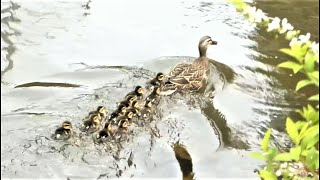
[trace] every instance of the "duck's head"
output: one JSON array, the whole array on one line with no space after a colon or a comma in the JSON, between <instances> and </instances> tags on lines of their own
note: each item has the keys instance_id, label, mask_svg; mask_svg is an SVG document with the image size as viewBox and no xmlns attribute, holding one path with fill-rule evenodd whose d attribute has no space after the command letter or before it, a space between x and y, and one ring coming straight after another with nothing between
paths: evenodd
<instances>
[{"instance_id":1,"label":"duck's head","mask_svg":"<svg viewBox=\"0 0 320 180\"><path fill-rule=\"evenodd\" d=\"M113 123L115 122L109 122L111 123L106 123L105 125L105 129L108 129L106 130L112 134L116 131L118 127L117 124Z\"/></svg>"},{"instance_id":2,"label":"duck's head","mask_svg":"<svg viewBox=\"0 0 320 180\"><path fill-rule=\"evenodd\" d=\"M123 119L125 120L121 120L119 123L120 127L125 128L127 128L129 125L129 123L127 119Z\"/></svg>"},{"instance_id":3,"label":"duck's head","mask_svg":"<svg viewBox=\"0 0 320 180\"><path fill-rule=\"evenodd\" d=\"M126 106L122 104L121 103L118 107L118 111L124 113L126 112Z\"/></svg>"},{"instance_id":4,"label":"duck's head","mask_svg":"<svg viewBox=\"0 0 320 180\"><path fill-rule=\"evenodd\" d=\"M132 119L134 114L133 112L129 111L127 111L125 115L127 118Z\"/></svg>"},{"instance_id":5,"label":"duck's head","mask_svg":"<svg viewBox=\"0 0 320 180\"><path fill-rule=\"evenodd\" d=\"M158 81L163 81L164 79L164 74L160 72L160 73L157 74L156 77Z\"/></svg>"},{"instance_id":6,"label":"duck's head","mask_svg":"<svg viewBox=\"0 0 320 180\"><path fill-rule=\"evenodd\" d=\"M136 86L135 91L136 94L138 95L142 95L144 92L144 88L143 90L142 86Z\"/></svg>"},{"instance_id":7,"label":"duck's head","mask_svg":"<svg viewBox=\"0 0 320 180\"><path fill-rule=\"evenodd\" d=\"M159 95L160 95L160 87L154 87L153 92L154 94Z\"/></svg>"},{"instance_id":8,"label":"duck's head","mask_svg":"<svg viewBox=\"0 0 320 180\"><path fill-rule=\"evenodd\" d=\"M127 96L125 100L129 102L130 103L131 103L135 100L136 100L137 97L133 95L128 95L130 96Z\"/></svg>"},{"instance_id":9,"label":"duck's head","mask_svg":"<svg viewBox=\"0 0 320 180\"><path fill-rule=\"evenodd\" d=\"M148 100L145 102L145 107L150 108L152 107L152 102Z\"/></svg>"},{"instance_id":10,"label":"duck's head","mask_svg":"<svg viewBox=\"0 0 320 180\"><path fill-rule=\"evenodd\" d=\"M109 120L111 120L117 117L118 115L118 113L114 112L110 114Z\"/></svg>"},{"instance_id":11,"label":"duck's head","mask_svg":"<svg viewBox=\"0 0 320 180\"><path fill-rule=\"evenodd\" d=\"M65 121L62 123L62 127L67 130L71 130L72 129L72 125L70 121Z\"/></svg>"},{"instance_id":12,"label":"duck's head","mask_svg":"<svg viewBox=\"0 0 320 180\"><path fill-rule=\"evenodd\" d=\"M201 38L199 42L198 48L199 48L200 57L205 57L206 55L207 50L210 45L217 45L217 41L211 40L213 39L209 36L205 36Z\"/></svg>"},{"instance_id":13,"label":"duck's head","mask_svg":"<svg viewBox=\"0 0 320 180\"><path fill-rule=\"evenodd\" d=\"M93 115L92 118L92 122L95 124L99 124L101 119L99 115Z\"/></svg>"},{"instance_id":14,"label":"duck's head","mask_svg":"<svg viewBox=\"0 0 320 180\"><path fill-rule=\"evenodd\" d=\"M106 110L104 106L98 106L97 111L98 112L101 114L106 114Z\"/></svg>"},{"instance_id":15,"label":"duck's head","mask_svg":"<svg viewBox=\"0 0 320 180\"><path fill-rule=\"evenodd\" d=\"M139 106L139 105L138 101L134 100L136 101L133 101L132 106L133 107L137 109L141 108Z\"/></svg>"}]
</instances>

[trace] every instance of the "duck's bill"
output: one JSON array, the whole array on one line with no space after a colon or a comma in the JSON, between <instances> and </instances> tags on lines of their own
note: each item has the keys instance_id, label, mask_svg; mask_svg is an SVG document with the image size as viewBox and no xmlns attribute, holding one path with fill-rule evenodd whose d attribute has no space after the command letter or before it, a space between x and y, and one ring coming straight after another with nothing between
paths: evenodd
<instances>
[{"instance_id":1,"label":"duck's bill","mask_svg":"<svg viewBox=\"0 0 320 180\"><path fill-rule=\"evenodd\" d=\"M212 41L211 45L212 44L213 45L217 45L219 43L216 41Z\"/></svg>"}]
</instances>

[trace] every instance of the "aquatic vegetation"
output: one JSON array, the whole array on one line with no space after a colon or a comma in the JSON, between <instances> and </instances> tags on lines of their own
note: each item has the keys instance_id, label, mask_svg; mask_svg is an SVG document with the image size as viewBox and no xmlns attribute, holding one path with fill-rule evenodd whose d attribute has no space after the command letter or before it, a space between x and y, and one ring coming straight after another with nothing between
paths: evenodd
<instances>
[{"instance_id":1,"label":"aquatic vegetation","mask_svg":"<svg viewBox=\"0 0 320 180\"><path fill-rule=\"evenodd\" d=\"M289 117L286 120L286 131L293 143L293 145L288 152L281 150L277 147L269 147L269 140L271 136L271 129L268 129L261 143L262 154L257 152L252 154L253 157L264 160L267 164L263 169L259 170L259 174L262 179L276 179L279 177L286 179L291 179L308 178L319 179L319 94L316 94L309 97L310 104L296 111L301 115L301 119L294 120ZM229 0L229 2L233 3L238 11L241 12L248 17L249 21L262 28L265 28L267 32L274 33L278 36L284 34L286 39L290 41L289 46L291 48L284 48L280 49L281 52L292 57L292 59L281 63L277 66L279 67L292 70L294 74L300 73L304 74L305 78L299 81L296 85L295 91L298 91L307 86L313 86L319 90L319 44L315 42L310 41L311 34L301 35L299 30L294 30L294 28L285 17L282 21L279 17L269 18L262 16L263 12L249 5L242 0Z\"/></svg>"}]
</instances>

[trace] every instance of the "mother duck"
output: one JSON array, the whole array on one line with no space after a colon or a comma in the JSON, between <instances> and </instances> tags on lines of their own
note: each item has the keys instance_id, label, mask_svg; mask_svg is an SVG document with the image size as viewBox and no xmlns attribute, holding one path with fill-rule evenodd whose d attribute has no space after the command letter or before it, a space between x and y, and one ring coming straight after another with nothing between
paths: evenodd
<instances>
[{"instance_id":1,"label":"mother duck","mask_svg":"<svg viewBox=\"0 0 320 180\"><path fill-rule=\"evenodd\" d=\"M199 57L195 59L193 63L191 64L184 63L176 65L168 74L165 82L161 88L161 95L169 95L175 92L180 91L202 92L208 95L216 89L215 86L219 83L223 82L222 87L223 87L225 82L231 82L234 78L235 73L232 69L224 64L218 62L208 58L206 55L208 47L211 45L217 45L217 41L212 40L211 36L205 36L200 39L198 46L199 50Z\"/></svg>"}]
</instances>

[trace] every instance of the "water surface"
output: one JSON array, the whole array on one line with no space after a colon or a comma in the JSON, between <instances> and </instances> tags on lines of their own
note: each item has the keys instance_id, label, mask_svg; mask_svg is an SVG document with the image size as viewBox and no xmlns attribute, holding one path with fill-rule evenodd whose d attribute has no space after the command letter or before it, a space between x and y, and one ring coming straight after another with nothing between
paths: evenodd
<instances>
[{"instance_id":1,"label":"water surface","mask_svg":"<svg viewBox=\"0 0 320 180\"><path fill-rule=\"evenodd\" d=\"M142 177L176 178L181 180L183 170L180 166L181 160L175 145L180 143L189 165L191 159L193 175L195 179L212 178L229 178L234 177L251 178L258 177L252 171L263 163L248 156L251 151L259 150L259 144L267 127L272 127L274 139L272 143L285 147L290 143L283 133L285 117L294 109L306 104L306 95L312 94L313 90L307 89L298 93L293 92L295 83L301 76L290 76L289 72L278 70L275 65L288 59L278 52L279 48L288 46L288 42L280 38L276 39L263 31L254 28L235 10L233 6L222 0L194 1L143 1L105 1L101 0L81 1L10 1L2 0L1 19L1 118L1 176L5 178L77 178ZM143 84L158 72L166 72L177 63L191 61L198 56L197 47L198 39L204 35L209 35L220 44L209 49L208 56L231 67L238 75L234 82L216 94L215 99L205 99L193 96L169 98L163 98L155 110L153 120L144 127L135 126L127 141L119 143L94 144L91 136L80 136L72 142L56 142L49 137L63 120L70 120L75 126L76 133L83 117L90 111L103 104L111 112L123 96L138 84ZM312 25L318 23L318 3L314 1L289 1L255 1L254 4L265 11L271 16L287 17L292 24L304 32L311 32L313 40L318 40L318 26Z\"/></svg>"}]
</instances>

